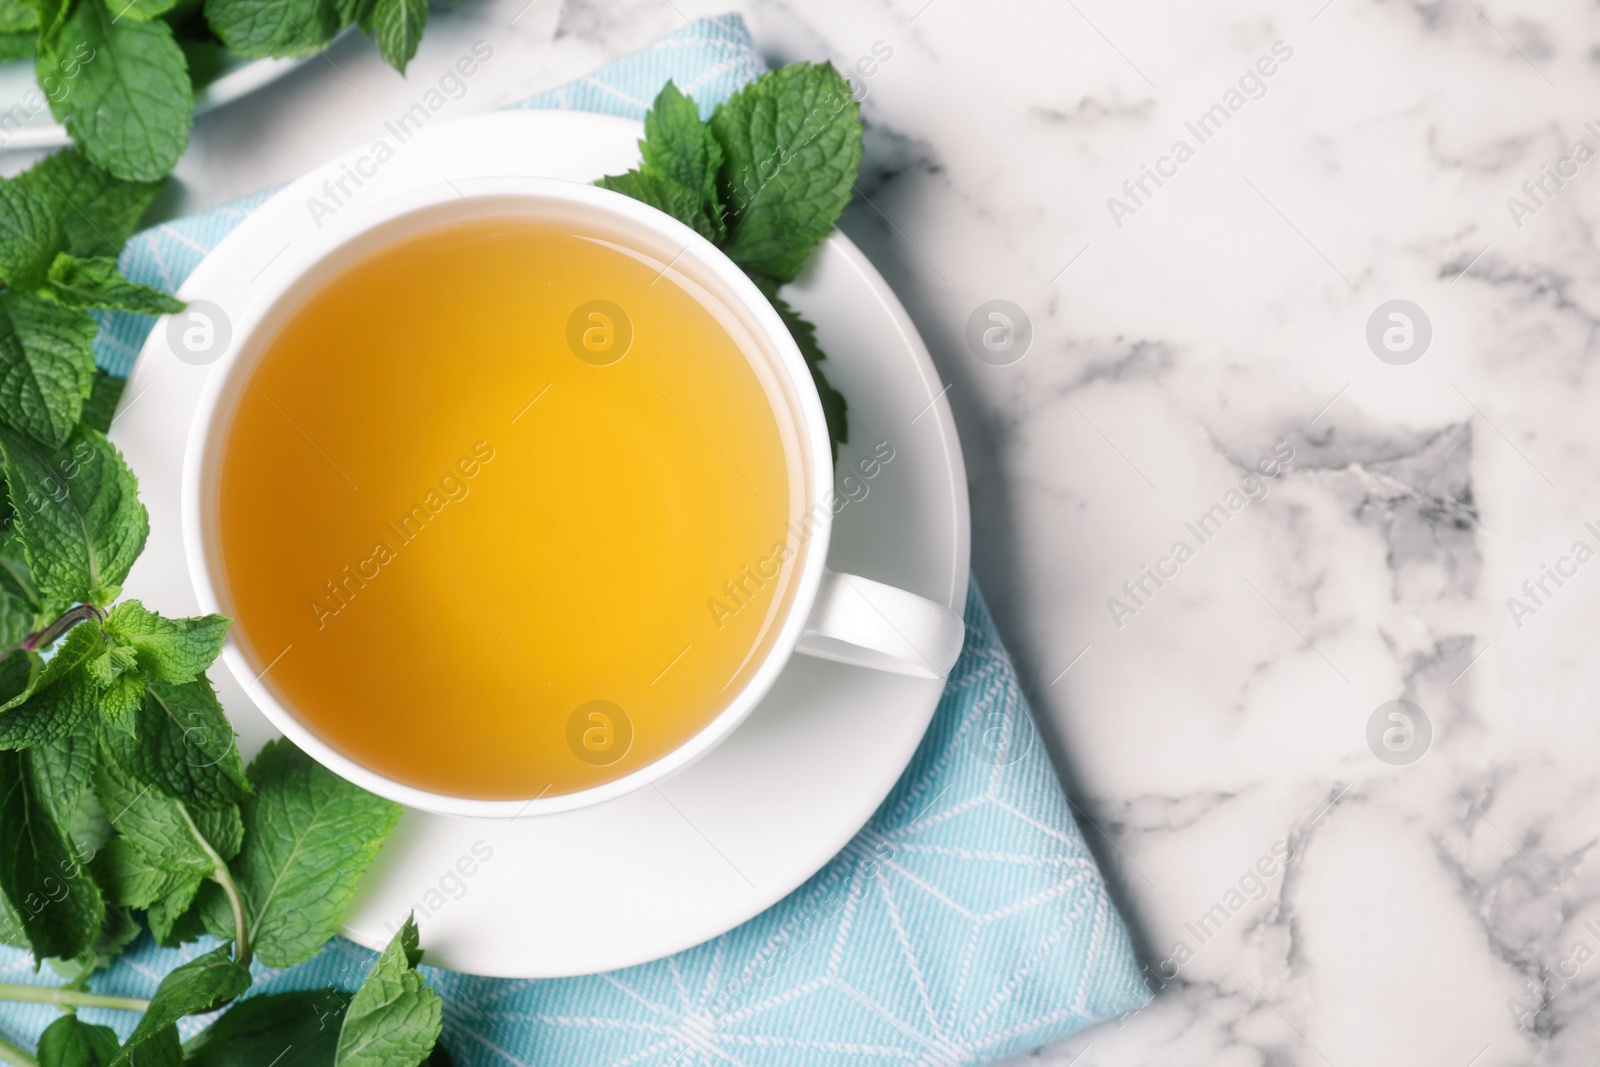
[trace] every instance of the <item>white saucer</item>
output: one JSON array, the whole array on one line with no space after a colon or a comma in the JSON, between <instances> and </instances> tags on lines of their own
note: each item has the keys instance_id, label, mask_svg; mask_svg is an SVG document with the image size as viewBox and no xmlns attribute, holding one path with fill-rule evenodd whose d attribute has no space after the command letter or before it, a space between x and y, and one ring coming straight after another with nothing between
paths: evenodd
<instances>
[{"instance_id":1,"label":"white saucer","mask_svg":"<svg viewBox=\"0 0 1600 1067\"><path fill-rule=\"evenodd\" d=\"M416 908L430 963L461 972L508 977L558 977L613 969L657 959L721 934L772 905L816 872L851 839L888 793L924 736L943 684L796 656L752 717L710 755L655 787L581 811L501 823L407 812L358 894L344 932L367 947L380 948L407 910ZM964 467L950 412L926 349L892 291L851 242L836 232L817 252L789 299L818 326L830 380L848 397L851 443L841 451L840 475L886 440L895 455L836 520L828 566L895 584L962 611L969 577L969 515ZM641 123L588 113L526 110L493 113L425 127L369 178L359 194L365 204L441 180L514 173L587 181L634 165ZM125 590L170 615L197 611L184 563L178 509L182 449L207 368L184 364L170 350L162 321L143 347L111 434L136 472L151 519L150 541ZM335 160L284 189L238 226L194 272L179 295L212 302L234 316L271 280L273 263L289 243L315 232L306 199L371 150L368 146ZM212 674L248 758L274 731L220 666ZM361 209L349 202L324 228Z\"/></svg>"}]
</instances>

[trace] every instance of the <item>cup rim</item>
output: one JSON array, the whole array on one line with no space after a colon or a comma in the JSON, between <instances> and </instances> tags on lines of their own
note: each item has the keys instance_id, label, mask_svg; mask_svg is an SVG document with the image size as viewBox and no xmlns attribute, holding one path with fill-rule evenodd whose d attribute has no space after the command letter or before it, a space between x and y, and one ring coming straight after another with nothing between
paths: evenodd
<instances>
[{"instance_id":1,"label":"cup rim","mask_svg":"<svg viewBox=\"0 0 1600 1067\"><path fill-rule=\"evenodd\" d=\"M679 257L706 271L772 358L799 406L797 422L808 483L802 515L814 515L831 494L834 476L831 446L820 397L800 350L769 300L731 259L687 225L638 200L589 184L525 174L439 180L342 215L298 248L291 245L264 274L244 311L234 319L232 343L207 371L184 448L179 504L186 566L202 613L222 613L222 599L214 580L204 512L206 466L226 421L217 417L224 390L239 372L241 355L306 275L357 239L434 207L475 196L586 206L627 227L641 228L684 247ZM808 535L790 604L764 657L726 707L685 742L650 764L606 783L555 796L499 800L459 797L404 784L362 765L324 741L260 680L272 665L257 673L231 636L219 657L246 695L277 729L321 764L352 783L408 807L446 815L499 819L559 813L589 807L635 792L692 764L730 736L768 692L795 650L825 573L832 514L826 511Z\"/></svg>"}]
</instances>

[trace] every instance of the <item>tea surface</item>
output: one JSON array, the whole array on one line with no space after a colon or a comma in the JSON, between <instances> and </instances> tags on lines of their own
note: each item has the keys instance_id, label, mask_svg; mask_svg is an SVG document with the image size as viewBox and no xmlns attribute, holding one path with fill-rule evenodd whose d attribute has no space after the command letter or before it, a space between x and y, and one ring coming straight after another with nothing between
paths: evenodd
<instances>
[{"instance_id":1,"label":"tea surface","mask_svg":"<svg viewBox=\"0 0 1600 1067\"><path fill-rule=\"evenodd\" d=\"M800 486L793 429L768 371L759 372L715 314L664 265L562 224L500 217L414 236L344 270L287 318L241 389L219 465L217 545L236 638L286 706L320 737L355 761L407 785L466 798L522 798L571 792L635 771L675 749L716 715L755 664L792 587L796 561L783 545Z\"/></svg>"}]
</instances>

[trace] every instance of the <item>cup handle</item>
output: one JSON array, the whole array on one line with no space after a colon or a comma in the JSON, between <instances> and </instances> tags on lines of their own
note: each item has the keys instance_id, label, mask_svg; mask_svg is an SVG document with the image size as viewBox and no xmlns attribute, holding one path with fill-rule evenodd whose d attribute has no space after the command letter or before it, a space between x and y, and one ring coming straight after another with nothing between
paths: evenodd
<instances>
[{"instance_id":1,"label":"cup handle","mask_svg":"<svg viewBox=\"0 0 1600 1067\"><path fill-rule=\"evenodd\" d=\"M795 651L819 658L929 679L944 679L955 662L964 643L965 629L962 617L945 606L892 586L854 575L828 571Z\"/></svg>"}]
</instances>

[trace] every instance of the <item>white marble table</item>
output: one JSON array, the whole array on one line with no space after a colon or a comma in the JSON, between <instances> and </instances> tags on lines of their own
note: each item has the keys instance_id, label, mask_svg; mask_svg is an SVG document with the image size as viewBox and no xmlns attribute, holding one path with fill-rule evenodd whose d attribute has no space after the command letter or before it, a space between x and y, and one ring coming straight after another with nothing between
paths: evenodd
<instances>
[{"instance_id":1,"label":"white marble table","mask_svg":"<svg viewBox=\"0 0 1600 1067\"><path fill-rule=\"evenodd\" d=\"M1589 365L1600 356L1600 160L1578 162L1577 140L1600 152L1600 8L1575 1L1519 6L1500 0L1165 3L933 0L737 3L772 60L892 54L867 82L864 193L843 224L897 287L937 358L965 443L974 503L975 564L1074 800L1161 990L1150 1009L1035 1054L1046 1065L1427 1065L1592 1064L1600 1054L1600 872L1589 855L1600 835L1600 660L1590 654L1600 571L1573 543L1600 550L1600 386ZM497 52L451 113L483 110L573 77L730 0L468 0L437 14L407 83L387 72L366 43L349 39L268 93L201 119L167 211L189 211L286 179L343 147L370 138L475 39ZM1011 300L1031 319L1032 343L1020 361L979 360L964 340L970 314L989 299ZM1398 353L1367 343L1368 318L1396 298L1423 309L1432 339L1420 358L1421 319L1393 323ZM1433 735L1383 713L1369 745L1369 720L1397 698L1421 707Z\"/></svg>"}]
</instances>

